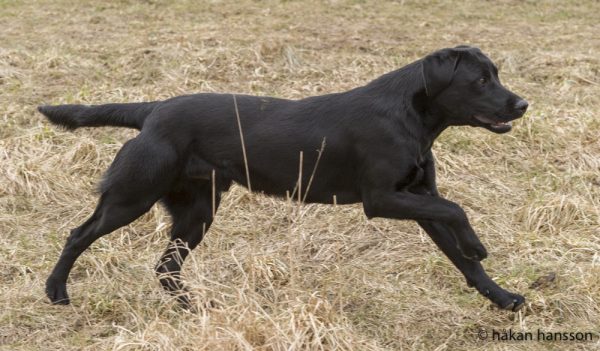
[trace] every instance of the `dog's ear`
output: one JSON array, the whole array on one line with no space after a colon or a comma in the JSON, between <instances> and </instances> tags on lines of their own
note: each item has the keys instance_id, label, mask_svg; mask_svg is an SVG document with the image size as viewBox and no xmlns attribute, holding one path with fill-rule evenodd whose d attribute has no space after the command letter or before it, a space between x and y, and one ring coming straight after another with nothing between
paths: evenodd
<instances>
[{"instance_id":1,"label":"dog's ear","mask_svg":"<svg viewBox=\"0 0 600 351\"><path fill-rule=\"evenodd\" d=\"M433 98L446 88L450 83L458 66L460 59L461 52L470 47L458 46L460 47L439 50L425 57L422 62L422 69L424 84L427 97Z\"/></svg>"}]
</instances>

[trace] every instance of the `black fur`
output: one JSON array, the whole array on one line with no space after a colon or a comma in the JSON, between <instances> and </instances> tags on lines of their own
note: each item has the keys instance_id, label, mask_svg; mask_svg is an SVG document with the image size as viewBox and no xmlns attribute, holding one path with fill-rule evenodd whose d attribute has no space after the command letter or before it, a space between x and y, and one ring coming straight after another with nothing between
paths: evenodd
<instances>
[{"instance_id":1,"label":"black fur","mask_svg":"<svg viewBox=\"0 0 600 351\"><path fill-rule=\"evenodd\" d=\"M362 202L366 216L416 220L477 290L503 308L517 310L524 304L524 298L501 288L488 277L479 262L488 255L472 229L464 212L458 205L439 196L435 182L435 169L431 146L437 136L447 127L465 125L484 127L496 133L505 133L512 127L502 123L521 117L527 108L526 102L502 86L493 63L476 48L462 47L444 49L350 91L295 100L228 94L200 94L176 97L162 102L131 104L42 106L38 109L53 122L71 129L95 126L122 126L140 129L141 133L122 147L102 182L100 202L91 218L71 233L61 256L47 282L47 293L53 303L69 303L65 282L75 260L96 239L136 219L160 199L173 216L172 240L157 267L161 283L170 292L178 295L183 304L190 305L179 278L182 263L189 251L195 247L209 228L221 194L234 182L264 193L280 196L297 192L308 202L348 204ZM303 152L302 177L298 183L300 152ZM246 152L249 175L247 180L244 152ZM239 107L239 124L235 106Z\"/></svg>"},{"instance_id":2,"label":"black fur","mask_svg":"<svg viewBox=\"0 0 600 351\"><path fill-rule=\"evenodd\" d=\"M38 107L38 111L45 115L53 123L64 127L71 130L81 127L108 126L129 127L141 130L145 119L153 110L158 104L158 102L145 102L143 103L109 104L97 106L73 105L67 105L51 106L47 105Z\"/></svg>"}]
</instances>

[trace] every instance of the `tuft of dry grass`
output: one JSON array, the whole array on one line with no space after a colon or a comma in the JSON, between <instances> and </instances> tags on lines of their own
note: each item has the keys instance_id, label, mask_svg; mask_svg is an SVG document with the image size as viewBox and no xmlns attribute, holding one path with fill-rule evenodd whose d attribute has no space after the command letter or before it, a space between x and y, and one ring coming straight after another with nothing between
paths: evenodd
<instances>
[{"instance_id":1,"label":"tuft of dry grass","mask_svg":"<svg viewBox=\"0 0 600 351\"><path fill-rule=\"evenodd\" d=\"M0 297L0 350L139 350L406 350L600 349L600 289L600 65L600 3L593 1L398 2L318 1L123 1L107 2L51 0L45 2L0 0ZM442 194L464 206L491 256L483 263L494 280L527 296L527 308L516 314L499 311L466 285L463 278L414 223L365 218L360 205L344 206L303 205L253 194L237 186L225 196L210 234L185 263L183 275L197 298L199 314L178 310L174 300L162 292L152 270L167 241L169 218L158 206L131 225L98 241L78 261L69 280L72 306L49 306L43 292L44 281L59 253L69 230L82 222L94 210L96 185L122 143L135 135L134 131L114 128L77 130L74 134L51 127L34 109L40 103L93 103L154 100L192 92L233 92L296 98L353 88L435 50L464 43L479 46L500 65L503 82L530 102L530 110L509 135L497 136L483 130L454 128L445 132L434 146ZM594 331L595 342L503 342L477 339L478 328L499 330ZM537 287L532 283L553 273L556 278ZM215 308L204 307L207 300L215 302Z\"/></svg>"}]
</instances>

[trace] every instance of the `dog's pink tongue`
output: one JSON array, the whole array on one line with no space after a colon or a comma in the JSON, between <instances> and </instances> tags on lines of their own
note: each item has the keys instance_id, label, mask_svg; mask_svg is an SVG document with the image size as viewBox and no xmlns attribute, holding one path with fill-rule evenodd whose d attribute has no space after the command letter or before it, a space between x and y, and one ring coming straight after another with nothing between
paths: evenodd
<instances>
[{"instance_id":1,"label":"dog's pink tongue","mask_svg":"<svg viewBox=\"0 0 600 351\"><path fill-rule=\"evenodd\" d=\"M482 116L476 115L475 118L484 123L491 124L495 124L495 122L491 119L484 116Z\"/></svg>"}]
</instances>

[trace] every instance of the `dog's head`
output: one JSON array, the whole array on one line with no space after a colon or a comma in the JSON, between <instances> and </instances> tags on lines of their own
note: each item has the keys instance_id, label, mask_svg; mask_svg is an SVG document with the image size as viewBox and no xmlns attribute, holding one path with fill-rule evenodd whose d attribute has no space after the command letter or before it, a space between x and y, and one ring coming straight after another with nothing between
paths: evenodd
<instances>
[{"instance_id":1,"label":"dog's head","mask_svg":"<svg viewBox=\"0 0 600 351\"><path fill-rule=\"evenodd\" d=\"M424 84L429 103L436 113L441 113L450 125L467 125L483 127L495 133L505 133L512 129L511 121L523 116L529 105L526 101L503 86L499 80L497 66L477 48L465 46L458 47L439 50L425 57L422 62Z\"/></svg>"}]
</instances>

